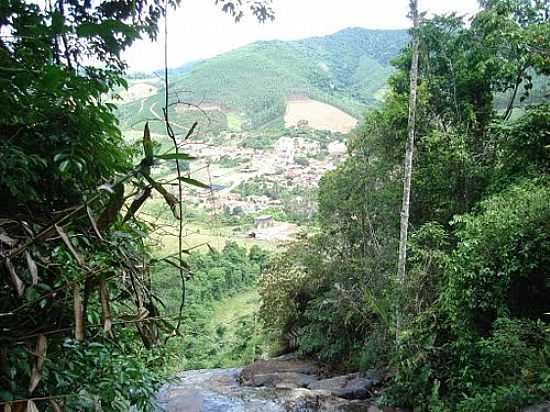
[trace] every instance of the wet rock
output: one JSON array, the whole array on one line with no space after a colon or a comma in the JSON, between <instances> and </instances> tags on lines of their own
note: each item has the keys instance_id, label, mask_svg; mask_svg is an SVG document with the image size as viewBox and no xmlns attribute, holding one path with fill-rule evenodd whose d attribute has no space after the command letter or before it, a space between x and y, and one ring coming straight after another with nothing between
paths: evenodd
<instances>
[{"instance_id":1,"label":"wet rock","mask_svg":"<svg viewBox=\"0 0 550 412\"><path fill-rule=\"evenodd\" d=\"M330 391L289 388L248 387L239 385L238 380L241 369L213 369L211 370L187 371L178 376L178 380L163 387L157 395L157 411L174 412L364 412L369 411L371 403L367 401L350 401L334 396Z\"/></svg>"},{"instance_id":2,"label":"wet rock","mask_svg":"<svg viewBox=\"0 0 550 412\"><path fill-rule=\"evenodd\" d=\"M253 386L257 387L261 386L281 388L305 388L317 379L316 377L302 373L290 372L273 372L275 373L251 375L248 386Z\"/></svg>"},{"instance_id":3,"label":"wet rock","mask_svg":"<svg viewBox=\"0 0 550 412\"><path fill-rule=\"evenodd\" d=\"M386 407L379 407L375 405L371 405L364 411L367 412L413 412L408 409L392 407L384 406Z\"/></svg>"},{"instance_id":4,"label":"wet rock","mask_svg":"<svg viewBox=\"0 0 550 412\"><path fill-rule=\"evenodd\" d=\"M300 360L291 355L266 361L259 361L243 369L219 369L187 371L179 375L175 381L165 385L156 395L157 411L176 412L343 412L405 412L404 410L387 408L380 409L373 404L372 400L366 400L374 389L385 380L385 374L376 370L362 375L357 373L326 379L318 379L319 367L313 362ZM528 412L546 412L546 410L525 411Z\"/></svg>"},{"instance_id":5,"label":"wet rock","mask_svg":"<svg viewBox=\"0 0 550 412\"><path fill-rule=\"evenodd\" d=\"M523 410L522 412L550 412L550 402L546 402L546 403L529 407Z\"/></svg>"},{"instance_id":6,"label":"wet rock","mask_svg":"<svg viewBox=\"0 0 550 412\"><path fill-rule=\"evenodd\" d=\"M336 390L342 389L348 382L360 376L357 372L352 374L344 375L325 379L321 379L317 381L311 383L307 388L314 390L324 390L332 392Z\"/></svg>"},{"instance_id":7,"label":"wet rock","mask_svg":"<svg viewBox=\"0 0 550 412\"><path fill-rule=\"evenodd\" d=\"M296 389L291 392L284 403L285 411L308 412L326 411L339 412L363 412L367 411L371 404L364 401L349 401L335 396L328 391L318 390Z\"/></svg>"},{"instance_id":8,"label":"wet rock","mask_svg":"<svg viewBox=\"0 0 550 412\"><path fill-rule=\"evenodd\" d=\"M251 365L243 369L240 375L240 381L242 385L258 387L259 386L273 386L278 383L278 379L275 375L285 374L289 380L292 375L296 380L296 387L304 386L309 383L303 375L315 376L319 370L318 366L312 362L290 358L276 358L268 360L260 360L255 362Z\"/></svg>"},{"instance_id":9,"label":"wet rock","mask_svg":"<svg viewBox=\"0 0 550 412\"><path fill-rule=\"evenodd\" d=\"M347 399L358 399L360 400L369 398L371 394L370 390L372 386L372 382L368 379L357 377L347 382L343 388L332 393L335 395Z\"/></svg>"},{"instance_id":10,"label":"wet rock","mask_svg":"<svg viewBox=\"0 0 550 412\"><path fill-rule=\"evenodd\" d=\"M371 395L371 389L380 384L383 380L383 373L378 371L373 371L366 372L365 376L361 376L359 373L355 373L326 379L319 380L310 384L308 388L315 390L321 389L329 391L336 396L347 399L357 399L361 400L369 398Z\"/></svg>"}]
</instances>

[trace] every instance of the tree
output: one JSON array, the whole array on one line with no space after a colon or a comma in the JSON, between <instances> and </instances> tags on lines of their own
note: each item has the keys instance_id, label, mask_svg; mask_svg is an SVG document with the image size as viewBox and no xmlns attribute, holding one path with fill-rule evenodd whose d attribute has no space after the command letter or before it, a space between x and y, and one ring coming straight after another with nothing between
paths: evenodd
<instances>
[{"instance_id":1,"label":"tree","mask_svg":"<svg viewBox=\"0 0 550 412\"><path fill-rule=\"evenodd\" d=\"M405 283L406 277L407 242L408 232L411 186L413 163L414 143L416 128L416 106L417 94L418 72L419 50L419 21L417 0L410 0L410 16L413 22L412 59L410 71L410 86L408 124L408 137L405 156L404 177L403 194L401 216L398 267L398 279L403 287ZM400 315L398 314L396 333L398 338L400 333Z\"/></svg>"}]
</instances>

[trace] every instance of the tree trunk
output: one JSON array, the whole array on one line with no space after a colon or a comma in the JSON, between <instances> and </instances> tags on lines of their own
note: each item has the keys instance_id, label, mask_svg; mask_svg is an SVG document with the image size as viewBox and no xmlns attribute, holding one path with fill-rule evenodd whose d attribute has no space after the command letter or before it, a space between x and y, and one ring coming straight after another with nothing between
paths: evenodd
<instances>
[{"instance_id":1,"label":"tree trunk","mask_svg":"<svg viewBox=\"0 0 550 412\"><path fill-rule=\"evenodd\" d=\"M419 24L417 0L410 0L410 16L413 21L412 56L412 61L410 71L410 90L409 103L408 126L408 136L405 157L404 180L400 228L400 236L398 266L398 279L402 287L405 287L406 273L407 243L410 202L411 183L413 163L414 143L416 127L416 110L419 52L419 43L418 32ZM396 335L399 340L401 325L401 311L399 306L402 302L398 302L397 314Z\"/></svg>"}]
</instances>

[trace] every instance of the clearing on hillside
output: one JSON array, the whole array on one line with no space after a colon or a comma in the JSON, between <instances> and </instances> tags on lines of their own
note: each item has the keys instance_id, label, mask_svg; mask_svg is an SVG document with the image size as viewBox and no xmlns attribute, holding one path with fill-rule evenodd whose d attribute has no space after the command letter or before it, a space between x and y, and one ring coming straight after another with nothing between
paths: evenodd
<instances>
[{"instance_id":1,"label":"clearing on hillside","mask_svg":"<svg viewBox=\"0 0 550 412\"><path fill-rule=\"evenodd\" d=\"M139 82L134 84L130 84L129 88L119 93L119 95L122 100L122 104L129 103L133 101L149 97L155 95L159 89L157 87L151 84L153 82Z\"/></svg>"},{"instance_id":2,"label":"clearing on hillside","mask_svg":"<svg viewBox=\"0 0 550 412\"><path fill-rule=\"evenodd\" d=\"M357 124L357 120L348 114L337 108L328 104L314 100L305 98L306 99L289 99L284 119L286 127L290 127L297 126L299 121L306 120L309 126L318 130L329 130L334 132L347 133L351 131Z\"/></svg>"}]
</instances>

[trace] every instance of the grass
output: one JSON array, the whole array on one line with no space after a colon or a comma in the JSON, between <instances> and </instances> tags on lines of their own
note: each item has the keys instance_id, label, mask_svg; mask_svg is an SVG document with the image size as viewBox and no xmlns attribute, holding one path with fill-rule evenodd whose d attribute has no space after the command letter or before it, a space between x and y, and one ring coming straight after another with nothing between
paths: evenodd
<instances>
[{"instance_id":1,"label":"grass","mask_svg":"<svg viewBox=\"0 0 550 412\"><path fill-rule=\"evenodd\" d=\"M226 328L226 336L234 336L238 320L244 317L254 314L259 309L260 303L260 297L256 289L249 289L224 300L215 305L214 314L212 321L215 326L220 325L224 325Z\"/></svg>"},{"instance_id":2,"label":"grass","mask_svg":"<svg viewBox=\"0 0 550 412\"><path fill-rule=\"evenodd\" d=\"M241 131L242 129L242 119L238 114L234 113L227 113L226 118L227 116L227 122L228 128L232 131Z\"/></svg>"}]
</instances>

